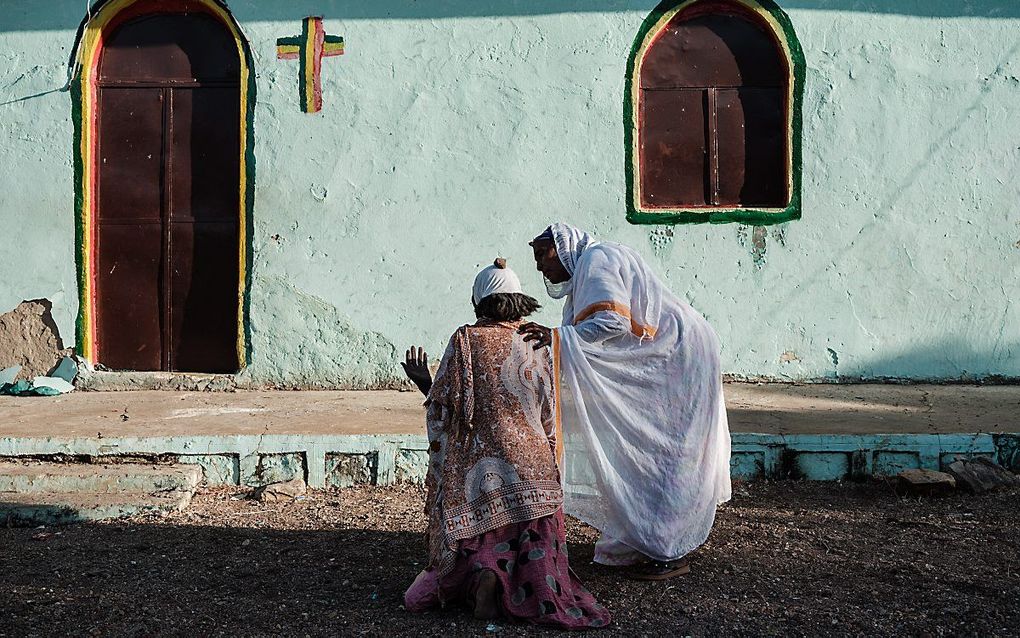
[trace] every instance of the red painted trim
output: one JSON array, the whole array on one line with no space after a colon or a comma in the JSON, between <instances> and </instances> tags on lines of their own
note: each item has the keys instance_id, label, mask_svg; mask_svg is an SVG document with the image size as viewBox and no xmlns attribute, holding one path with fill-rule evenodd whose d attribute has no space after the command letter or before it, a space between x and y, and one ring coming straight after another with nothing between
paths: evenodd
<instances>
[{"instance_id":1,"label":"red painted trim","mask_svg":"<svg viewBox=\"0 0 1020 638\"><path fill-rule=\"evenodd\" d=\"M313 36L313 93L313 112L317 112L321 110L322 106L322 93L321 70L323 52L324 36L324 30L321 18L313 18L314 31Z\"/></svg>"}]
</instances>

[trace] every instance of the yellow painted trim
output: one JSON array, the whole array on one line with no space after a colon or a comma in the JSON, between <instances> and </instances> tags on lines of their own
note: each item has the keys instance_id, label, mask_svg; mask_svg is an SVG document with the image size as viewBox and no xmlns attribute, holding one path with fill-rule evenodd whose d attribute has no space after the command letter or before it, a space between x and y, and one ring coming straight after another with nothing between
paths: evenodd
<instances>
[{"instance_id":1,"label":"yellow painted trim","mask_svg":"<svg viewBox=\"0 0 1020 638\"><path fill-rule=\"evenodd\" d=\"M708 213L718 209L735 210L750 210L779 213L785 211L787 207L771 208L748 208L717 206L689 207L679 208L664 207L647 208L642 204L640 169L640 86L641 70L647 50L661 32L677 14L703 0L686 0L664 14L647 33L638 50L631 86L634 130L632 136L631 159L634 170L634 208L642 212L667 213ZM729 0L760 16L769 25L773 36L780 45L787 68L787 202L793 198L793 142L794 90L795 82L792 51L782 25L764 8L753 0Z\"/></svg>"},{"instance_id":2,"label":"yellow painted trim","mask_svg":"<svg viewBox=\"0 0 1020 638\"><path fill-rule=\"evenodd\" d=\"M305 85L305 108L306 112L313 112L315 100L314 66L315 60L315 40L317 36L318 24L315 19L308 19L308 24L306 40L303 46L304 64L305 75L304 79Z\"/></svg>"},{"instance_id":3,"label":"yellow painted trim","mask_svg":"<svg viewBox=\"0 0 1020 638\"><path fill-rule=\"evenodd\" d=\"M78 61L81 69L82 121L81 151L82 163L82 215L84 267L86 274L83 294L87 307L84 317L84 342L81 349L84 358L94 362L98 352L96 340L96 313L94 293L94 232L96 169L95 157L96 131L96 74L104 29L117 14L139 0L113 0L104 5L84 28ZM248 168L247 164L249 68L243 38L229 14L212 0L193 0L200 3L221 21L234 38L240 62L240 160L239 195L239 252L238 327L237 350L239 367L245 367L244 298L246 284L247 214L247 190Z\"/></svg>"}]
</instances>

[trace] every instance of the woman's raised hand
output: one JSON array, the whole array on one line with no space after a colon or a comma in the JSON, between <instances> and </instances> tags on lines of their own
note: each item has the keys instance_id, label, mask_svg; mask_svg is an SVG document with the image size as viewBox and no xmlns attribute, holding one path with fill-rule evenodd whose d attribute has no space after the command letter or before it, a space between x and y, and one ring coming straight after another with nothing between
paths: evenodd
<instances>
[{"instance_id":1,"label":"woman's raised hand","mask_svg":"<svg viewBox=\"0 0 1020 638\"><path fill-rule=\"evenodd\" d=\"M418 387L421 392L427 396L432 386L432 379L428 364L428 356L422 347L411 346L405 353L405 361L401 363L405 373L410 380Z\"/></svg>"}]
</instances>

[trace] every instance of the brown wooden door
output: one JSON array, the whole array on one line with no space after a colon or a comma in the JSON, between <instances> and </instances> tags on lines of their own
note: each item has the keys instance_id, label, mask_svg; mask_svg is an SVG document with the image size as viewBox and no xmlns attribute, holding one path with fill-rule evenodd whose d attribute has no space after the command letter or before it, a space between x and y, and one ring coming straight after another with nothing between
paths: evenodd
<instances>
[{"instance_id":1,"label":"brown wooden door","mask_svg":"<svg viewBox=\"0 0 1020 638\"><path fill-rule=\"evenodd\" d=\"M238 370L238 343L240 112L239 61L234 40L221 24L206 15L165 14L133 19L114 31L104 45L100 62L97 95L98 121L98 149L95 281L99 362L114 369L207 372L228 372Z\"/></svg>"}]
</instances>

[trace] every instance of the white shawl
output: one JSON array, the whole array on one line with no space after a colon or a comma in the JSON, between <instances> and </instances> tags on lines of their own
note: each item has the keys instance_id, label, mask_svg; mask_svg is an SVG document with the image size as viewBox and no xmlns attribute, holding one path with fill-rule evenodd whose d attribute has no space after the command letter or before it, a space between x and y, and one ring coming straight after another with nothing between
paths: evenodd
<instances>
[{"instance_id":1,"label":"white shawl","mask_svg":"<svg viewBox=\"0 0 1020 638\"><path fill-rule=\"evenodd\" d=\"M654 559L665 561L677 559L703 544L712 528L717 506L731 496L729 470L730 440L722 392L719 345L715 332L701 315L670 292L634 250L611 242L595 242L584 233L561 223L551 227L560 259L572 276L563 314L563 326L553 331L554 363L558 380L558 401L565 451L563 472L566 512ZM630 321L631 332L590 344L580 338L574 326L600 310L613 312Z\"/></svg>"}]
</instances>

